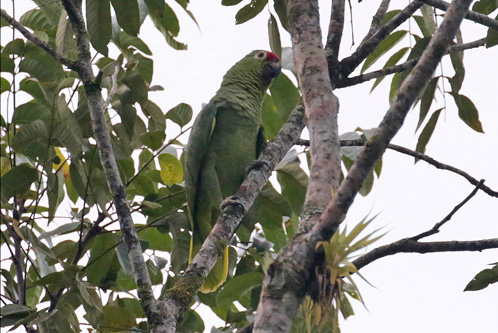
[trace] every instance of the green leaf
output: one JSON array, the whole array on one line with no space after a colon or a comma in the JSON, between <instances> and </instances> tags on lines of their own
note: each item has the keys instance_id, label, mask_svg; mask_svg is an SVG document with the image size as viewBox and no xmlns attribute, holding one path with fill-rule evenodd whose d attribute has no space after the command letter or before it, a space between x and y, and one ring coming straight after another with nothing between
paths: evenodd
<instances>
[{"instance_id":1,"label":"green leaf","mask_svg":"<svg viewBox=\"0 0 498 333\"><path fill-rule=\"evenodd\" d=\"M192 108L189 104L181 103L176 106L168 111L166 114L166 119L170 119L181 127L182 127L189 123L192 118L193 112L192 113Z\"/></svg>"},{"instance_id":2,"label":"green leaf","mask_svg":"<svg viewBox=\"0 0 498 333\"><path fill-rule=\"evenodd\" d=\"M135 101L143 105L148 101L148 88L146 83L144 79L139 72L133 69L127 70L122 80L130 90Z\"/></svg>"},{"instance_id":3,"label":"green leaf","mask_svg":"<svg viewBox=\"0 0 498 333\"><path fill-rule=\"evenodd\" d=\"M55 173L50 173L47 178L47 191L49 202L49 211L48 222L52 221L59 206L64 198L65 193L64 192L64 176L62 171Z\"/></svg>"},{"instance_id":4,"label":"green leaf","mask_svg":"<svg viewBox=\"0 0 498 333\"><path fill-rule=\"evenodd\" d=\"M172 47L177 50L186 50L188 46L175 40L174 37L178 36L179 30L180 28L178 19L176 15L169 5L164 4L164 9L162 13L159 12L159 7L155 8L154 12L151 12L151 17L154 24L158 30L162 33L165 38L167 43ZM189 11L186 12L192 17L193 17Z\"/></svg>"},{"instance_id":5,"label":"green leaf","mask_svg":"<svg viewBox=\"0 0 498 333\"><path fill-rule=\"evenodd\" d=\"M1 72L8 72L12 74L14 73L15 69L15 64L13 60L8 55L2 54L0 56L0 68Z\"/></svg>"},{"instance_id":6,"label":"green leaf","mask_svg":"<svg viewBox=\"0 0 498 333\"><path fill-rule=\"evenodd\" d=\"M292 208L288 200L283 196L275 190L271 183L267 183L261 191L260 196L263 202L263 211L273 212L281 216L292 216ZM281 227L280 225L277 227Z\"/></svg>"},{"instance_id":7,"label":"green leaf","mask_svg":"<svg viewBox=\"0 0 498 333\"><path fill-rule=\"evenodd\" d=\"M164 153L166 154L162 154L158 157L160 168L160 175L162 180L166 185L170 185L180 183L183 179L183 167L180 161L174 156L170 154Z\"/></svg>"},{"instance_id":8,"label":"green leaf","mask_svg":"<svg viewBox=\"0 0 498 333\"><path fill-rule=\"evenodd\" d=\"M435 99L434 95L439 77L434 77L427 85L421 99L419 119L416 129L416 131L417 131L425 119L427 115L433 100Z\"/></svg>"},{"instance_id":9,"label":"green leaf","mask_svg":"<svg viewBox=\"0 0 498 333\"><path fill-rule=\"evenodd\" d=\"M100 327L110 327L114 328L119 327L120 330L128 330L133 328L136 324L136 319L133 313L129 309L122 307L110 305L105 305L103 311L103 317L100 323Z\"/></svg>"},{"instance_id":10,"label":"green leaf","mask_svg":"<svg viewBox=\"0 0 498 333\"><path fill-rule=\"evenodd\" d=\"M21 24L33 30L49 31L51 29L57 26L59 16L54 24L50 24L45 15L40 9L33 9L24 13L19 20Z\"/></svg>"},{"instance_id":11,"label":"green leaf","mask_svg":"<svg viewBox=\"0 0 498 333\"><path fill-rule=\"evenodd\" d=\"M48 135L49 131L45 122L39 119L27 124L23 125L13 138L11 145L13 149L20 152L24 152L28 147L32 143L38 142L42 142L45 149L47 149L46 144L47 139L48 141ZM37 156L41 156L41 154Z\"/></svg>"},{"instance_id":12,"label":"green leaf","mask_svg":"<svg viewBox=\"0 0 498 333\"><path fill-rule=\"evenodd\" d=\"M10 91L10 82L4 78L2 76L0 79L0 94L6 91Z\"/></svg>"},{"instance_id":13,"label":"green leaf","mask_svg":"<svg viewBox=\"0 0 498 333\"><path fill-rule=\"evenodd\" d=\"M406 30L400 30L393 33L384 39L370 55L366 58L364 63L361 69L361 74L372 65L384 54L392 48L403 39L407 32Z\"/></svg>"},{"instance_id":14,"label":"green leaf","mask_svg":"<svg viewBox=\"0 0 498 333\"><path fill-rule=\"evenodd\" d=\"M70 23L68 18L66 18L67 14L64 9L61 14L60 19L58 25L56 36L56 51L65 57L73 60L77 60L77 50L76 41L73 37L75 34Z\"/></svg>"},{"instance_id":15,"label":"green leaf","mask_svg":"<svg viewBox=\"0 0 498 333\"><path fill-rule=\"evenodd\" d=\"M2 50L2 54L9 55L11 54L22 55L24 50L24 40L20 39L15 39L6 44L8 45L6 45Z\"/></svg>"},{"instance_id":16,"label":"green leaf","mask_svg":"<svg viewBox=\"0 0 498 333\"><path fill-rule=\"evenodd\" d=\"M149 9L150 14L154 16L159 16L163 14L165 6L165 4L164 0L145 0L145 2L147 6Z\"/></svg>"},{"instance_id":17,"label":"green leaf","mask_svg":"<svg viewBox=\"0 0 498 333\"><path fill-rule=\"evenodd\" d=\"M399 61L406 53L409 49L410 48L406 47L399 50L391 56L385 64L383 68L384 69L391 67L397 64ZM382 77L377 78L372 87L370 91L371 92L379 85L386 76L382 76Z\"/></svg>"},{"instance_id":18,"label":"green leaf","mask_svg":"<svg viewBox=\"0 0 498 333\"><path fill-rule=\"evenodd\" d=\"M455 73L453 77L449 78L449 80L452 90L451 92L454 94L458 94L462 86L465 74L465 69L463 63L463 52L459 52L455 53L451 53L450 56L451 62L454 69Z\"/></svg>"},{"instance_id":19,"label":"green leaf","mask_svg":"<svg viewBox=\"0 0 498 333\"><path fill-rule=\"evenodd\" d=\"M33 78L27 77L20 81L19 88L20 90L24 91L29 94L39 102L45 105L50 107L52 103L48 103L44 92L40 87L40 83L37 79Z\"/></svg>"},{"instance_id":20,"label":"green leaf","mask_svg":"<svg viewBox=\"0 0 498 333\"><path fill-rule=\"evenodd\" d=\"M301 168L297 162L286 163L284 167L276 169L277 173L277 179L281 186L282 190L282 194L290 203L292 207L292 211L295 215L299 216L304 203L306 191L308 183L308 176Z\"/></svg>"},{"instance_id":21,"label":"green leaf","mask_svg":"<svg viewBox=\"0 0 498 333\"><path fill-rule=\"evenodd\" d=\"M243 1L241 0L222 0L222 5L225 6L233 6L238 4Z\"/></svg>"},{"instance_id":22,"label":"green leaf","mask_svg":"<svg viewBox=\"0 0 498 333\"><path fill-rule=\"evenodd\" d=\"M280 36L278 25L278 24L275 18L271 13L268 22L269 41L271 50L271 51L281 58L282 54L282 50Z\"/></svg>"},{"instance_id":23,"label":"green leaf","mask_svg":"<svg viewBox=\"0 0 498 333\"><path fill-rule=\"evenodd\" d=\"M484 270L478 273L467 285L463 291L474 291L483 289L494 283L498 283L498 264L493 267L493 268Z\"/></svg>"},{"instance_id":24,"label":"green leaf","mask_svg":"<svg viewBox=\"0 0 498 333\"><path fill-rule=\"evenodd\" d=\"M140 142L144 144L146 146L155 151L162 147L163 144L166 137L166 135L164 131L158 130L150 130L140 135Z\"/></svg>"},{"instance_id":25,"label":"green leaf","mask_svg":"<svg viewBox=\"0 0 498 333\"><path fill-rule=\"evenodd\" d=\"M257 272L252 272L240 275L239 275L231 279L225 284L223 288L218 294L216 298L216 303L218 307L223 308L227 308L231 306L232 302L240 299L247 294L254 288L260 286L264 278L264 274Z\"/></svg>"},{"instance_id":26,"label":"green leaf","mask_svg":"<svg viewBox=\"0 0 498 333\"><path fill-rule=\"evenodd\" d=\"M416 151L421 153L425 153L426 146L430 139L433 133L442 109L438 109L433 113L420 135L416 146Z\"/></svg>"},{"instance_id":27,"label":"green leaf","mask_svg":"<svg viewBox=\"0 0 498 333\"><path fill-rule=\"evenodd\" d=\"M56 63L48 54L46 55L38 55L34 57L27 57L22 60L19 65L19 70L22 72L26 72L28 73L40 81L47 82L56 81L60 75L64 75L60 64Z\"/></svg>"},{"instance_id":28,"label":"green leaf","mask_svg":"<svg viewBox=\"0 0 498 333\"><path fill-rule=\"evenodd\" d=\"M494 11L498 8L498 3L494 0L479 0L473 4L472 10L485 15L488 15Z\"/></svg>"},{"instance_id":29,"label":"green leaf","mask_svg":"<svg viewBox=\"0 0 498 333\"><path fill-rule=\"evenodd\" d=\"M153 130L161 131L165 132L166 128L166 118L161 109L154 103L148 100L142 107L143 112L148 118L149 122L148 129Z\"/></svg>"},{"instance_id":30,"label":"green leaf","mask_svg":"<svg viewBox=\"0 0 498 333\"><path fill-rule=\"evenodd\" d=\"M480 123L478 111L473 103L469 98L464 95L452 94L454 98L458 108L458 114L461 119L471 128L477 132L484 133L481 122Z\"/></svg>"},{"instance_id":31,"label":"green leaf","mask_svg":"<svg viewBox=\"0 0 498 333\"><path fill-rule=\"evenodd\" d=\"M88 282L94 285L98 285L100 283L101 279L105 277L109 270L112 261L115 254L114 246L117 244L118 240L117 236L111 233L103 233L96 236L92 246L90 250L90 254L89 263L86 271L88 280Z\"/></svg>"},{"instance_id":32,"label":"green leaf","mask_svg":"<svg viewBox=\"0 0 498 333\"><path fill-rule=\"evenodd\" d=\"M57 26L59 19L61 16L62 6L60 2L51 0L33 0L43 12L48 20L52 26Z\"/></svg>"},{"instance_id":33,"label":"green leaf","mask_svg":"<svg viewBox=\"0 0 498 333\"><path fill-rule=\"evenodd\" d=\"M272 140L286 121L291 112L299 100L300 96L297 89L289 78L286 75L282 74L275 79L270 87L271 96L267 95L264 97L262 110L263 116L263 124L265 131L265 135L268 140Z\"/></svg>"},{"instance_id":34,"label":"green leaf","mask_svg":"<svg viewBox=\"0 0 498 333\"><path fill-rule=\"evenodd\" d=\"M140 27L140 15L137 0L111 0L112 6L116 14L117 21L120 27L131 36L135 36L139 33Z\"/></svg>"},{"instance_id":35,"label":"green leaf","mask_svg":"<svg viewBox=\"0 0 498 333\"><path fill-rule=\"evenodd\" d=\"M250 4L247 5L241 8L237 13L235 19L236 17L236 24L241 24L253 18L259 14L264 8L268 2L268 0L251 0Z\"/></svg>"},{"instance_id":36,"label":"green leaf","mask_svg":"<svg viewBox=\"0 0 498 333\"><path fill-rule=\"evenodd\" d=\"M123 30L120 34L119 40L120 46L126 49L131 46L150 56L152 55L152 53L148 46L138 37L131 36L125 32Z\"/></svg>"},{"instance_id":37,"label":"green leaf","mask_svg":"<svg viewBox=\"0 0 498 333\"><path fill-rule=\"evenodd\" d=\"M139 239L148 242L148 249L162 251L171 252L174 248L174 244L172 239L169 234L165 234L160 232L154 227L147 227L139 231Z\"/></svg>"},{"instance_id":38,"label":"green leaf","mask_svg":"<svg viewBox=\"0 0 498 333\"><path fill-rule=\"evenodd\" d=\"M286 1L284 0L274 0L274 8L279 18L281 24L284 29L289 32L290 31L289 29L287 15L287 10Z\"/></svg>"},{"instance_id":39,"label":"green leaf","mask_svg":"<svg viewBox=\"0 0 498 333\"><path fill-rule=\"evenodd\" d=\"M110 4L109 0L86 0L86 19L88 32L90 36L90 40L92 45L97 51L105 56L108 54L108 48L107 46L111 38L112 30Z\"/></svg>"},{"instance_id":40,"label":"green leaf","mask_svg":"<svg viewBox=\"0 0 498 333\"><path fill-rule=\"evenodd\" d=\"M490 48L498 44L498 31L492 28L489 28L487 32L486 39L486 48ZM495 20L498 20L498 14L495 18Z\"/></svg>"},{"instance_id":41,"label":"green leaf","mask_svg":"<svg viewBox=\"0 0 498 333\"><path fill-rule=\"evenodd\" d=\"M138 64L136 68L136 69L142 76L147 83L150 84L152 80L153 72L153 60L149 58L145 57L140 54L134 54L135 58L138 60ZM153 89L148 89L151 90Z\"/></svg>"},{"instance_id":42,"label":"green leaf","mask_svg":"<svg viewBox=\"0 0 498 333\"><path fill-rule=\"evenodd\" d=\"M435 15L433 7L426 4L424 4L420 9L422 13L423 17L424 26L426 31L426 33L424 33L422 27L421 29L424 35L424 37L429 37L433 35L436 29Z\"/></svg>"},{"instance_id":43,"label":"green leaf","mask_svg":"<svg viewBox=\"0 0 498 333\"><path fill-rule=\"evenodd\" d=\"M45 106L37 102L31 101L31 102L20 105L15 109L12 121L15 124L25 124L30 123L36 120L40 119L47 123L49 122L52 116L50 110Z\"/></svg>"},{"instance_id":44,"label":"green leaf","mask_svg":"<svg viewBox=\"0 0 498 333\"><path fill-rule=\"evenodd\" d=\"M23 194L28 191L32 183L38 180L38 171L25 162L11 169L4 174L1 178L1 201L6 203L11 197Z\"/></svg>"}]
</instances>

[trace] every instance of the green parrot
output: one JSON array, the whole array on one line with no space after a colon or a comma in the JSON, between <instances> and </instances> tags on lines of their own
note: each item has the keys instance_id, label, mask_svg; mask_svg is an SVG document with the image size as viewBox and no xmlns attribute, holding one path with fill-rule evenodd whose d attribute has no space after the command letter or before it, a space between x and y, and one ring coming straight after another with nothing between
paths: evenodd
<instances>
[{"instance_id":1,"label":"green parrot","mask_svg":"<svg viewBox=\"0 0 498 333\"><path fill-rule=\"evenodd\" d=\"M225 75L220 88L208 104L204 106L194 123L184 155L185 169L185 181L189 216L193 233L190 248L190 261L200 248L220 214L220 205L223 199L236 193L244 178L248 165L257 158L265 142L262 125L262 103L264 95L272 80L280 74L281 66L279 57L272 52L257 50L251 52L234 65ZM223 255L218 261L200 289L204 293L215 291L226 279L228 271L228 246Z\"/></svg>"}]
</instances>

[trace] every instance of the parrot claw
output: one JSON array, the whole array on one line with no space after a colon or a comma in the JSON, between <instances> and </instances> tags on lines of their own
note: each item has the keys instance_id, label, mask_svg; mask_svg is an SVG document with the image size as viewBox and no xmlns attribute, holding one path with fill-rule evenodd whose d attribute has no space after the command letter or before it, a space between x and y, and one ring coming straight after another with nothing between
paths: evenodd
<instances>
[{"instance_id":1,"label":"parrot claw","mask_svg":"<svg viewBox=\"0 0 498 333\"><path fill-rule=\"evenodd\" d=\"M230 196L221 202L220 207L221 211L223 212L223 211L231 206L234 207L241 207L245 212L245 209L242 203L241 202L239 197L235 196Z\"/></svg>"},{"instance_id":2,"label":"parrot claw","mask_svg":"<svg viewBox=\"0 0 498 333\"><path fill-rule=\"evenodd\" d=\"M253 160L246 168L245 173L246 177L252 170L259 170L263 168L264 167L270 169L270 167L268 163L264 161L260 160Z\"/></svg>"}]
</instances>

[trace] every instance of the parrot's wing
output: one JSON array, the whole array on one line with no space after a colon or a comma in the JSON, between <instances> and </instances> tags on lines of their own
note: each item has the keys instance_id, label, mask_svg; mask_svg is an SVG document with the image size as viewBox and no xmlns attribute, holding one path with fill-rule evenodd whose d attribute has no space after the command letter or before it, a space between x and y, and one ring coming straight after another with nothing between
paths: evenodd
<instances>
[{"instance_id":1,"label":"parrot's wing","mask_svg":"<svg viewBox=\"0 0 498 333\"><path fill-rule=\"evenodd\" d=\"M195 207L201 178L205 184L212 189L209 194L222 196L214 169L214 165L206 165L206 156L212 133L214 129L216 120L217 108L214 103L208 103L201 111L194 123L186 149L185 156L185 181L187 197L187 201L189 209L189 218L192 226L193 236L191 239L189 261L191 261L193 257L200 247L206 235L201 235L207 233L206 228L211 228L210 221L204 221L205 219L199 217L204 216L205 211L211 209L208 207ZM205 281L199 290L204 293L208 293L216 290L226 279L228 271L228 246L224 252L208 275ZM202 202L208 206L211 201L208 197ZM203 168L213 169L209 172L205 172L203 178L202 173ZM194 222L194 214L198 215L197 226ZM221 197L212 201L221 202ZM202 212L196 212L199 208Z\"/></svg>"},{"instance_id":2,"label":"parrot's wing","mask_svg":"<svg viewBox=\"0 0 498 333\"><path fill-rule=\"evenodd\" d=\"M213 103L208 103L201 111L194 123L186 149L185 156L185 170L184 174L186 189L188 208L189 206L189 218L192 224L197 191L201 175L201 171L207 148L209 144L211 135L214 128L217 111L216 105Z\"/></svg>"}]
</instances>

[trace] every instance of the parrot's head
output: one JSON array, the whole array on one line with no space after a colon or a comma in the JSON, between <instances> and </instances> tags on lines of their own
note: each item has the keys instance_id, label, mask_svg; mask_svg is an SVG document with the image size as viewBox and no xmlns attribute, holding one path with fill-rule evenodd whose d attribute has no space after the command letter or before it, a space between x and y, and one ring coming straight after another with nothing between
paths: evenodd
<instances>
[{"instance_id":1,"label":"parrot's head","mask_svg":"<svg viewBox=\"0 0 498 333\"><path fill-rule=\"evenodd\" d=\"M244 78L252 82L257 82L261 87L263 91L268 88L272 80L280 74L281 70L281 62L279 57L275 54L271 52L262 50L256 50L251 52L234 65L226 74L225 78L235 78L239 79ZM228 82L232 81L229 79Z\"/></svg>"}]
</instances>

